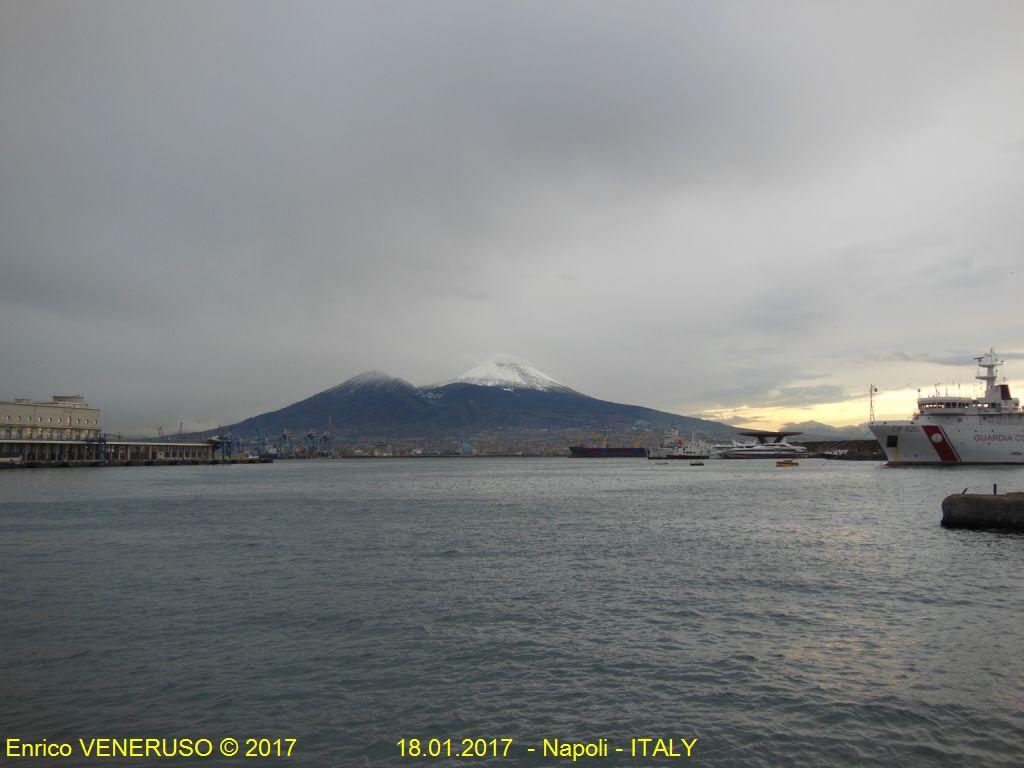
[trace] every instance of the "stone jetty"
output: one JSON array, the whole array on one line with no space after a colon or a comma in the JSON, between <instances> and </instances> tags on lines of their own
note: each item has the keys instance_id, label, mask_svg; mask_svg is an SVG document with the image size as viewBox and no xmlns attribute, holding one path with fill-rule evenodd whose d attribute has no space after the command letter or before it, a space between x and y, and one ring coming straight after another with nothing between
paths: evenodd
<instances>
[{"instance_id":1,"label":"stone jetty","mask_svg":"<svg viewBox=\"0 0 1024 768\"><path fill-rule=\"evenodd\" d=\"M942 526L954 528L997 529L1024 531L1024 493L1016 492L1001 494L969 494L965 492L947 497L942 501Z\"/></svg>"}]
</instances>

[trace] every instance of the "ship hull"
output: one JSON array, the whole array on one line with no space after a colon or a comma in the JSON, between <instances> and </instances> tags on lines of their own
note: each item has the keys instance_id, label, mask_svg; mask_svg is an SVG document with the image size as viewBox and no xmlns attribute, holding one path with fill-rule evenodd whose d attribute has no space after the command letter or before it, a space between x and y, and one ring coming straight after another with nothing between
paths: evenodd
<instances>
[{"instance_id":1,"label":"ship hull","mask_svg":"<svg viewBox=\"0 0 1024 768\"><path fill-rule=\"evenodd\" d=\"M701 460L710 458L710 454L693 454L687 455L673 454L661 455L653 452L648 454L647 458L653 460Z\"/></svg>"},{"instance_id":2,"label":"ship hull","mask_svg":"<svg viewBox=\"0 0 1024 768\"><path fill-rule=\"evenodd\" d=\"M959 418L953 417L897 421L875 422L869 426L885 453L888 465L895 467L920 466L952 466L963 465L1024 464L1024 419L1015 419L1011 422L982 417L967 416Z\"/></svg>"},{"instance_id":3,"label":"ship hull","mask_svg":"<svg viewBox=\"0 0 1024 768\"><path fill-rule=\"evenodd\" d=\"M795 453L792 451L772 451L768 450L759 452L727 451L720 452L719 457L723 459L747 459L751 460L766 459L776 459L774 460L786 459L807 458L806 453Z\"/></svg>"},{"instance_id":4,"label":"ship hull","mask_svg":"<svg viewBox=\"0 0 1024 768\"><path fill-rule=\"evenodd\" d=\"M628 447L595 447L569 446L570 457L575 458L645 458L647 455L646 449L642 448Z\"/></svg>"}]
</instances>

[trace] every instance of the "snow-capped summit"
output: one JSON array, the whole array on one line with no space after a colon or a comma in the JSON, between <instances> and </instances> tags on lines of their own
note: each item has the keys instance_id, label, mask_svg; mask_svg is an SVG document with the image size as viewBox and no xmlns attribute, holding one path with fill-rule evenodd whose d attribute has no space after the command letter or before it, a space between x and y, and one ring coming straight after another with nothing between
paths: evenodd
<instances>
[{"instance_id":1,"label":"snow-capped summit","mask_svg":"<svg viewBox=\"0 0 1024 768\"><path fill-rule=\"evenodd\" d=\"M486 386L506 387L516 389L552 390L556 389L569 390L567 386L522 360L506 355L499 355L491 358L457 378L451 383L465 383Z\"/></svg>"},{"instance_id":2,"label":"snow-capped summit","mask_svg":"<svg viewBox=\"0 0 1024 768\"><path fill-rule=\"evenodd\" d=\"M383 371L373 370L356 375L327 391L332 392L352 390L368 387L375 387L387 384L396 384L407 387L411 387L411 385L401 379L393 377Z\"/></svg>"}]
</instances>

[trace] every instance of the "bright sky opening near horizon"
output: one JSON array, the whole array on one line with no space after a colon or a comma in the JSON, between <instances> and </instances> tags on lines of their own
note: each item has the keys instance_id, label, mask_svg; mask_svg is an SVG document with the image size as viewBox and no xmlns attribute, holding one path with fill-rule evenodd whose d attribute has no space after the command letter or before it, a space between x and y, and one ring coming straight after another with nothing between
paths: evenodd
<instances>
[{"instance_id":1,"label":"bright sky opening near horizon","mask_svg":"<svg viewBox=\"0 0 1024 768\"><path fill-rule=\"evenodd\" d=\"M1024 318L1019 311L1024 215L1024 3L1016 2L374 2L3 2L0 8L0 320L4 331L0 399L78 392L103 409L106 427L127 431L216 426L286 405L372 368L421 384L451 379L500 351L515 354L561 382L596 397L763 428L810 419L838 425L866 422L868 386L879 386L878 416L909 416L918 387L973 386L972 358L994 346L1007 362L1006 375L1024 381Z\"/></svg>"}]
</instances>

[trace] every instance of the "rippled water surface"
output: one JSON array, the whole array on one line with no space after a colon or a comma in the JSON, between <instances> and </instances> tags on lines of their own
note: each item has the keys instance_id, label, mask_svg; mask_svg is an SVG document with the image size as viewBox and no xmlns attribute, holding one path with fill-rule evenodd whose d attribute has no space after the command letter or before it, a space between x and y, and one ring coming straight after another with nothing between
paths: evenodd
<instances>
[{"instance_id":1,"label":"rippled water surface","mask_svg":"<svg viewBox=\"0 0 1024 768\"><path fill-rule=\"evenodd\" d=\"M805 461L795 470L764 462L709 461L703 468L641 460L458 459L288 462L260 466L0 471L0 732L24 738L73 739L82 736L294 736L300 740L295 756L274 766L457 765L457 760L402 762L394 742L401 737L514 737L511 758L475 765L554 765L524 749L546 738L699 737L692 763L711 766L1019 766L1024 764L1024 535L943 530L938 524L941 498L962 488L1024 490L1024 470L989 468L886 470L873 463ZM624 760L615 756L586 765L679 765L681 760Z\"/></svg>"}]
</instances>

